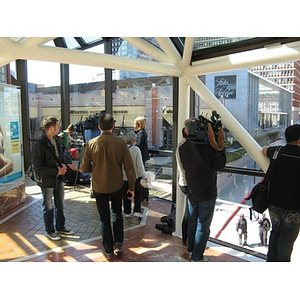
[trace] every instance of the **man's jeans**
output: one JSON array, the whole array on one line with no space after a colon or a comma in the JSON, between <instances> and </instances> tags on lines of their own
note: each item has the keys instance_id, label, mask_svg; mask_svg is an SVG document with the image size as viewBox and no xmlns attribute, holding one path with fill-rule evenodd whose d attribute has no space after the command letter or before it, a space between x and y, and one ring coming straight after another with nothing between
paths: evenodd
<instances>
[{"instance_id":1,"label":"man's jeans","mask_svg":"<svg viewBox=\"0 0 300 300\"><path fill-rule=\"evenodd\" d=\"M104 249L106 253L112 253L114 245L123 245L124 236L122 208L122 188L118 192L110 194L101 194L94 191L94 195L96 200L96 203L100 218L100 234L102 237L102 242ZM111 202L111 206L112 220L113 228L111 228L110 211L110 207L109 202Z\"/></svg>"},{"instance_id":2,"label":"man's jeans","mask_svg":"<svg viewBox=\"0 0 300 300\"><path fill-rule=\"evenodd\" d=\"M215 205L216 200L215 199L207 201L191 201L188 198L188 208L189 212L188 227L188 245L189 243L188 249L191 253L191 260L196 261L203 260L203 254L209 237L210 231L210 227L213 217Z\"/></svg>"},{"instance_id":3,"label":"man's jeans","mask_svg":"<svg viewBox=\"0 0 300 300\"><path fill-rule=\"evenodd\" d=\"M55 217L55 224L56 230L63 230L65 227L65 219L63 210L64 194L64 184L62 180L58 178L57 187L55 188L49 188L41 187L42 194L43 198L42 209L43 207L43 215L46 233L51 233L55 232L54 225L54 215ZM53 206L52 195L54 198L54 208Z\"/></svg>"},{"instance_id":4,"label":"man's jeans","mask_svg":"<svg viewBox=\"0 0 300 300\"><path fill-rule=\"evenodd\" d=\"M267 257L267 261L270 262L278 261L279 262L289 262L293 248L294 243L298 235L300 226L300 212L294 211L290 211L286 210L276 207L270 205L269 210L270 217L272 225L272 230L270 236L268 252Z\"/></svg>"}]
</instances>

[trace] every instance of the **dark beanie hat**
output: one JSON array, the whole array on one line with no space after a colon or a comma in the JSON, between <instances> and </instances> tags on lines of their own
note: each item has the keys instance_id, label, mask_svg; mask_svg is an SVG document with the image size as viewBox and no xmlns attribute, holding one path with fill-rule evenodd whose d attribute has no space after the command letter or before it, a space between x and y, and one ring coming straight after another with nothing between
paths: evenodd
<instances>
[{"instance_id":1,"label":"dark beanie hat","mask_svg":"<svg viewBox=\"0 0 300 300\"><path fill-rule=\"evenodd\" d=\"M288 143L291 142L295 141L299 139L300 139L300 126L299 124L295 124L288 127L287 128L285 132L285 138Z\"/></svg>"}]
</instances>

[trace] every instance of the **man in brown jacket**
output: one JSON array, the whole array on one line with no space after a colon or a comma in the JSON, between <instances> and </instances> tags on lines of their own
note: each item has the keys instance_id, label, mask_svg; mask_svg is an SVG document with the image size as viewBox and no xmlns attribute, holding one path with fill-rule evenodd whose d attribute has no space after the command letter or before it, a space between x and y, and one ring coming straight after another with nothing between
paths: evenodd
<instances>
[{"instance_id":1,"label":"man in brown jacket","mask_svg":"<svg viewBox=\"0 0 300 300\"><path fill-rule=\"evenodd\" d=\"M101 131L101 135L89 141L86 145L82 160L81 168L81 172L87 172L92 173L92 186L100 219L100 233L102 236L102 242L105 252L106 257L113 260L114 254L114 248L117 255L123 254L122 246L124 238L124 234L122 208L122 192L123 180L122 165L127 175L129 185L128 192L128 199L132 200L134 197L135 173L130 153L124 140L112 135L114 127L114 120L111 114L101 114L99 121L99 127ZM109 200L111 203L113 230L111 226Z\"/></svg>"}]
</instances>

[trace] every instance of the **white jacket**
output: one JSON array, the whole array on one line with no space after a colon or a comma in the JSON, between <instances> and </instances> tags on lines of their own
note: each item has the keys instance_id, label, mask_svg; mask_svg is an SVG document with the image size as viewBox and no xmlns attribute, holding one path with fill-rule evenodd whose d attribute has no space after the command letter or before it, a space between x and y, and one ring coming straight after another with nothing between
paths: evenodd
<instances>
[{"instance_id":1,"label":"white jacket","mask_svg":"<svg viewBox=\"0 0 300 300\"><path fill-rule=\"evenodd\" d=\"M132 159L136 177L136 179L140 177L145 178L146 178L146 175L143 162L142 159L141 151L138 146L132 145L128 145L130 154L131 154ZM126 181L127 181L126 173L125 172L123 168L123 180Z\"/></svg>"}]
</instances>

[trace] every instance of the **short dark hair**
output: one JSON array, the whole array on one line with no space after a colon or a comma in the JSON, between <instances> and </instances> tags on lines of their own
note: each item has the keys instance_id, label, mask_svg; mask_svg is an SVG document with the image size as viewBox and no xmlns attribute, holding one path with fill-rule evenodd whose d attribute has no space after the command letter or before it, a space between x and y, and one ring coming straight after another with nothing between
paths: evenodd
<instances>
[{"instance_id":1,"label":"short dark hair","mask_svg":"<svg viewBox=\"0 0 300 300\"><path fill-rule=\"evenodd\" d=\"M187 131L188 133L190 129L190 124L194 121L198 119L196 117L192 117L187 119L186 119L184 123L185 128Z\"/></svg>"},{"instance_id":2,"label":"short dark hair","mask_svg":"<svg viewBox=\"0 0 300 300\"><path fill-rule=\"evenodd\" d=\"M185 131L185 127L183 127L182 130L182 134L183 138L187 138L188 136Z\"/></svg>"},{"instance_id":3,"label":"short dark hair","mask_svg":"<svg viewBox=\"0 0 300 300\"><path fill-rule=\"evenodd\" d=\"M104 130L109 130L113 128L114 123L114 119L112 115L107 113L100 115L99 124L101 129Z\"/></svg>"},{"instance_id":4,"label":"short dark hair","mask_svg":"<svg viewBox=\"0 0 300 300\"><path fill-rule=\"evenodd\" d=\"M285 133L285 138L287 142L287 143L295 141L299 139L300 139L300 126L299 124L295 124L286 128Z\"/></svg>"},{"instance_id":5,"label":"short dark hair","mask_svg":"<svg viewBox=\"0 0 300 300\"><path fill-rule=\"evenodd\" d=\"M58 124L58 119L56 117L52 116L49 116L45 118L43 122L43 126L45 130L47 130L52 126L56 126L57 122Z\"/></svg>"}]
</instances>

